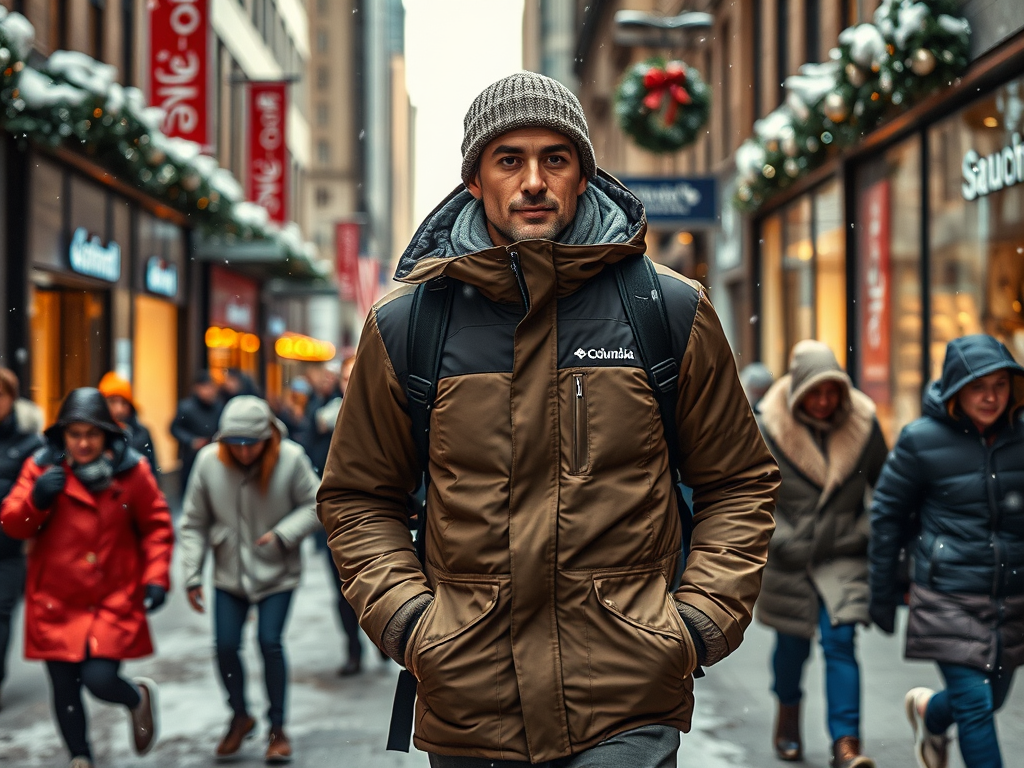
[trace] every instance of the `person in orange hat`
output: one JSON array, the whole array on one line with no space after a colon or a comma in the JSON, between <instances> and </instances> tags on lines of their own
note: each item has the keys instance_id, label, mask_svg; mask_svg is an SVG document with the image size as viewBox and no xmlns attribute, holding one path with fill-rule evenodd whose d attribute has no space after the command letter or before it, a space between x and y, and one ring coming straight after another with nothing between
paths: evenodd
<instances>
[{"instance_id":1,"label":"person in orange hat","mask_svg":"<svg viewBox=\"0 0 1024 768\"><path fill-rule=\"evenodd\" d=\"M129 445L144 456L148 461L155 477L159 475L159 469L150 432L139 420L134 402L132 384L126 379L112 371L105 374L99 382L98 388L105 398L114 418L128 436Z\"/></svg>"}]
</instances>

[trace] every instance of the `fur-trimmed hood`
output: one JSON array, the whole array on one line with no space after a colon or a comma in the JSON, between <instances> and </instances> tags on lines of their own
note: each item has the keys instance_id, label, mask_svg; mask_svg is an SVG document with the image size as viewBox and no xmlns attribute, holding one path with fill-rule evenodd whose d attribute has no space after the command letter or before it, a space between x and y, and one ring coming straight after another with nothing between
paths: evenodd
<instances>
[{"instance_id":1,"label":"fur-trimmed hood","mask_svg":"<svg viewBox=\"0 0 1024 768\"><path fill-rule=\"evenodd\" d=\"M823 504L835 490L841 486L855 470L872 434L875 420L875 405L866 395L851 387L846 390L846 413L826 436L824 453L817 445L809 427L794 415L799 400L791 402L792 376L787 374L772 386L759 405L761 426L782 456L812 482L822 489L818 504Z\"/></svg>"}]
</instances>

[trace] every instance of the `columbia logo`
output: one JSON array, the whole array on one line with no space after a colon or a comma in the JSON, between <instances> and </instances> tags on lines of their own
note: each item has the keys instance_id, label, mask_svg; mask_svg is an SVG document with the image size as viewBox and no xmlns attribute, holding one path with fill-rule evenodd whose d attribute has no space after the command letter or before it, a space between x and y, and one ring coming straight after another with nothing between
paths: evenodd
<instances>
[{"instance_id":1,"label":"columbia logo","mask_svg":"<svg viewBox=\"0 0 1024 768\"><path fill-rule=\"evenodd\" d=\"M585 350L582 348L577 349L573 354L580 360L586 358L592 360L634 360L635 358L633 350L621 348L615 349L605 349L601 348Z\"/></svg>"}]
</instances>

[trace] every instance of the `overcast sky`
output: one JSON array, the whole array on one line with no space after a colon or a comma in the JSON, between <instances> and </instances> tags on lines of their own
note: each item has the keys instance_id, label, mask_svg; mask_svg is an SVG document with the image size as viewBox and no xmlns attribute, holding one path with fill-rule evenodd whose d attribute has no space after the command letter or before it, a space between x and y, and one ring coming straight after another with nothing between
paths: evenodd
<instances>
[{"instance_id":1,"label":"overcast sky","mask_svg":"<svg viewBox=\"0 0 1024 768\"><path fill-rule=\"evenodd\" d=\"M417 225L460 180L462 120L473 99L485 86L522 68L522 24L523 0L404 0L406 11L405 29L408 91L416 111L416 135L414 216Z\"/></svg>"}]
</instances>

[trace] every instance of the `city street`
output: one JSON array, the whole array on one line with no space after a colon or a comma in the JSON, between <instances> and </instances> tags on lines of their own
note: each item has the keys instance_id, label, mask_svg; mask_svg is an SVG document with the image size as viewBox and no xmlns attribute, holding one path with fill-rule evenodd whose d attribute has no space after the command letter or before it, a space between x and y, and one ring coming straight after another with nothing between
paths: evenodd
<instances>
[{"instance_id":1,"label":"city street","mask_svg":"<svg viewBox=\"0 0 1024 768\"><path fill-rule=\"evenodd\" d=\"M409 755L383 751L397 666L382 663L375 652L366 654L366 671L354 678L339 679L334 673L342 661L341 642L322 556L307 546L304 582L296 597L287 638L291 675L289 729L296 750L296 766L342 765L398 768L427 766L425 754L414 751ZM86 698L98 767L131 768L156 765L184 768L213 765L213 751L228 718L211 659L212 642L208 618L190 612L181 593L176 591L166 607L152 621L160 655L128 665L129 673L150 676L160 684L161 740L151 755L140 759L129 750L125 714ZM770 633L755 624L740 651L696 682L697 708L692 732L683 738L679 761L680 768L776 768L780 765L769 750L773 714L768 686L767 660L772 640ZM938 679L931 665L902 662L897 641L870 630L861 634L865 713L864 731L867 753L877 758L879 768L916 768L901 704L904 691L915 685L934 685ZM0 766L39 768L64 765L65 759L50 712L47 685L42 665L22 661L20 637L12 649L12 668L0 712ZM820 657L808 666L805 724L806 766L825 768L829 763L824 724ZM1018 686L998 719L1005 756L1024 751L1024 688ZM235 765L262 765L264 725L259 737L247 743ZM262 711L265 702L259 679L250 674L249 683L254 713ZM250 627L246 658L250 671L262 669ZM957 753L953 755L952 768L963 766Z\"/></svg>"}]
</instances>

